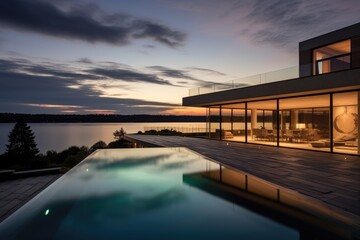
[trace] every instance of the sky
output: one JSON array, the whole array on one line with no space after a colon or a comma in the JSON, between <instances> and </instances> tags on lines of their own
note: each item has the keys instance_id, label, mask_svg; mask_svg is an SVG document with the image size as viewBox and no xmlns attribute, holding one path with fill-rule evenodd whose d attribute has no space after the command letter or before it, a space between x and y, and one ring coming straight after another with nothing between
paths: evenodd
<instances>
[{"instance_id":1,"label":"sky","mask_svg":"<svg viewBox=\"0 0 360 240\"><path fill-rule=\"evenodd\" d=\"M298 42L360 22L360 1L355 0L159 0L3 0L0 3L0 112L18 113L73 114L154 114L205 115L205 109L182 107L182 98L188 96L191 89L262 73L294 66L298 64Z\"/></svg>"}]
</instances>

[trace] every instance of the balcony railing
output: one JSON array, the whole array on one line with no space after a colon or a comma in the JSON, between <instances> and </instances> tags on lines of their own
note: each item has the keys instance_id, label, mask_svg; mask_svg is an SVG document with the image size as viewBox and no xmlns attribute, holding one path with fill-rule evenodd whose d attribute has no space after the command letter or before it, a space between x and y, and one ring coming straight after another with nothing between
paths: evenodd
<instances>
[{"instance_id":1,"label":"balcony railing","mask_svg":"<svg viewBox=\"0 0 360 240\"><path fill-rule=\"evenodd\" d=\"M221 91L237 88L240 88L250 86L263 84L273 82L281 81L289 79L298 78L299 76L299 65L275 71L254 75L247 77L241 78L226 82L222 83L216 83L192 89L189 89L189 96L192 96Z\"/></svg>"},{"instance_id":2,"label":"balcony railing","mask_svg":"<svg viewBox=\"0 0 360 240\"><path fill-rule=\"evenodd\" d=\"M220 83L216 83L196 88L189 89L189 96L193 96L198 95L215 92L238 88L246 87L250 86L263 84L265 83L276 82L299 77L299 66L295 66L293 67L286 68L275 71L254 75L247 77L235 79L227 82Z\"/></svg>"}]
</instances>

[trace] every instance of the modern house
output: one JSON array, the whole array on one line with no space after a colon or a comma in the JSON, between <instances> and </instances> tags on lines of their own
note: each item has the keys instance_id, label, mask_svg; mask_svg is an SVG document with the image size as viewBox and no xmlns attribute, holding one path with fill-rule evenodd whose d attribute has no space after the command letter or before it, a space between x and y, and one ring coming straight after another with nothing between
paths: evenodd
<instances>
[{"instance_id":1,"label":"modern house","mask_svg":"<svg viewBox=\"0 0 360 240\"><path fill-rule=\"evenodd\" d=\"M220 140L243 142L323 151L338 153L355 154L360 155L360 127L359 123L360 103L360 22L348 27L325 34L299 43L299 67L255 76L208 88L200 88L190 91L190 96L183 98L183 106L207 107L207 125L208 137ZM243 83L249 79L253 81L251 85ZM259 82L254 85L254 79Z\"/></svg>"}]
</instances>

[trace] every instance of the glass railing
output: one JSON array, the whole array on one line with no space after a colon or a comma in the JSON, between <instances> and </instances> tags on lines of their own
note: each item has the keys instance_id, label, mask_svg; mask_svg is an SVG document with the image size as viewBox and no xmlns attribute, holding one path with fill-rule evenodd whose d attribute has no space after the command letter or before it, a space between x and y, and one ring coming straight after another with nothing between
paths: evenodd
<instances>
[{"instance_id":1,"label":"glass railing","mask_svg":"<svg viewBox=\"0 0 360 240\"><path fill-rule=\"evenodd\" d=\"M238 88L262 84L280 81L291 79L299 77L299 66L295 66L283 69L265 73L254 75L242 78L232 80L227 82L221 83L216 83L192 89L189 89L189 96L192 96L221 91Z\"/></svg>"}]
</instances>

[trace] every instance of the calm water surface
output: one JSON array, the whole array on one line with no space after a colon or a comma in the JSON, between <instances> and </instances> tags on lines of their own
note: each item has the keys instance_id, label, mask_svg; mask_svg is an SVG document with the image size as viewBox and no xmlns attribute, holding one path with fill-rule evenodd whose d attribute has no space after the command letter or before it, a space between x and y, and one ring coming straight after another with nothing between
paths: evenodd
<instances>
[{"instance_id":1,"label":"calm water surface","mask_svg":"<svg viewBox=\"0 0 360 240\"><path fill-rule=\"evenodd\" d=\"M183 128L191 131L191 129L205 128L205 123L192 122L178 123L169 122L171 123L33 123L29 124L36 136L36 141L41 152L44 153L49 150L53 150L60 151L74 145L78 146L82 146L84 145L90 147L97 141L102 140L107 143L108 143L114 140L112 133L116 130L118 130L122 127L128 133L136 133L139 131L144 131L144 128L151 127L165 127L180 128L180 130ZM6 148L5 145L8 141L8 135L15 124L0 124L0 154L4 152Z\"/></svg>"},{"instance_id":2,"label":"calm water surface","mask_svg":"<svg viewBox=\"0 0 360 240\"><path fill-rule=\"evenodd\" d=\"M252 211L247 208L210 193L201 189L202 181L198 176L220 167L199 155L182 148L147 148L143 149L112 149L97 151L59 179L12 215L0 224L0 236L4 239L164 239L252 239L284 239L288 240L299 239L299 231Z\"/></svg>"}]
</instances>

